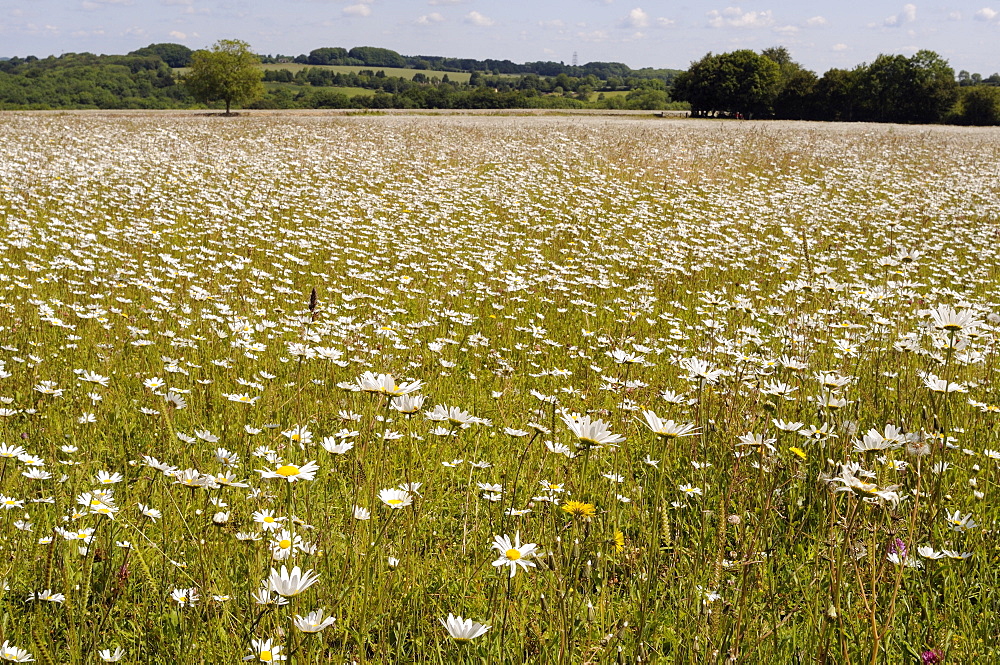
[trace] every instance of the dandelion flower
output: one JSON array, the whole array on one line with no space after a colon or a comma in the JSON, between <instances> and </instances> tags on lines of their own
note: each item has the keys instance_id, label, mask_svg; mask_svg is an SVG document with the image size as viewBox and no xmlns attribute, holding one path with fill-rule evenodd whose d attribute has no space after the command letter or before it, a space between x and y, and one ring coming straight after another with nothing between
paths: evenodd
<instances>
[{"instance_id":1,"label":"dandelion flower","mask_svg":"<svg viewBox=\"0 0 1000 665\"><path fill-rule=\"evenodd\" d=\"M573 500L569 500L562 505L561 509L575 518L581 518L587 522L596 515L596 507L592 504Z\"/></svg>"}]
</instances>

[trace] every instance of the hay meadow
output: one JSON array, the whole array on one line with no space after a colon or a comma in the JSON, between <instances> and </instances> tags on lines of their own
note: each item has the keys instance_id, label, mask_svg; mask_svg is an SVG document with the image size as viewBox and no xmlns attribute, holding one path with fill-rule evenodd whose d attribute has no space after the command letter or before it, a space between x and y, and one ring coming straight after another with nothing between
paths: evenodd
<instances>
[{"instance_id":1,"label":"hay meadow","mask_svg":"<svg viewBox=\"0 0 1000 665\"><path fill-rule=\"evenodd\" d=\"M600 117L250 115L232 119L176 114L8 114L0 122L0 660L47 663L856 663L999 663L1000 384L997 373L1000 320L1000 131L988 129Z\"/></svg>"}]
</instances>

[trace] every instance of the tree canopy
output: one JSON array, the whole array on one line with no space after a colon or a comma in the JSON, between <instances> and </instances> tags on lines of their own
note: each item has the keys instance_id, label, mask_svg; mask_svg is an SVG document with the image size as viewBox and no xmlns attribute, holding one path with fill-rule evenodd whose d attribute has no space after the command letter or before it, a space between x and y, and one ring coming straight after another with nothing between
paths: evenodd
<instances>
[{"instance_id":1,"label":"tree canopy","mask_svg":"<svg viewBox=\"0 0 1000 665\"><path fill-rule=\"evenodd\" d=\"M780 89L781 70L778 64L772 59L749 50L740 50L717 55L708 54L675 79L673 93L674 99L690 102L694 115L707 115L718 113L755 117L769 115Z\"/></svg>"},{"instance_id":2,"label":"tree canopy","mask_svg":"<svg viewBox=\"0 0 1000 665\"><path fill-rule=\"evenodd\" d=\"M190 65L194 52L189 48L183 45L174 43L156 43L129 53L132 56L157 56L171 68L182 68Z\"/></svg>"},{"instance_id":3,"label":"tree canopy","mask_svg":"<svg viewBox=\"0 0 1000 665\"><path fill-rule=\"evenodd\" d=\"M740 115L747 117L916 123L963 122L983 122L994 116L989 112L991 93L978 93L968 98L968 104L959 104L959 84L949 63L934 51L920 50L910 57L899 55L881 55L869 64L862 64L852 70L831 69L821 79L794 61L785 47L772 47L757 54L746 49L715 55L710 52L675 79L673 98L690 102L693 115ZM963 72L963 79L970 88L987 82Z\"/></svg>"},{"instance_id":4,"label":"tree canopy","mask_svg":"<svg viewBox=\"0 0 1000 665\"><path fill-rule=\"evenodd\" d=\"M193 96L201 102L223 101L226 106L226 114L230 115L232 104L246 104L264 95L263 73L259 66L259 58L250 51L249 43L238 40L220 40L209 49L197 51L193 54L190 71L185 78L185 83Z\"/></svg>"}]
</instances>

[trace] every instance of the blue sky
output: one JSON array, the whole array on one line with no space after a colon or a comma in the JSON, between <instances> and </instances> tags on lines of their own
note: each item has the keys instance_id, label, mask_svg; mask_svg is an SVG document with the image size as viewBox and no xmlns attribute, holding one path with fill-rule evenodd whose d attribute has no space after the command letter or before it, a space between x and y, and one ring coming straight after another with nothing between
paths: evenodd
<instances>
[{"instance_id":1,"label":"blue sky","mask_svg":"<svg viewBox=\"0 0 1000 665\"><path fill-rule=\"evenodd\" d=\"M637 68L646 66L684 68L707 52L785 45L797 61L820 74L831 67L850 67L873 59L880 53L910 54L921 47L937 51L954 67L988 75L1000 69L1000 0L942 3L909 3L881 0L847 4L783 0L672 2L642 0L273 0L0 0L0 56L48 55L66 52L124 53L154 42L176 42L200 49L222 38L243 38L258 52L296 55L323 46L381 46L404 53L525 61L550 60L570 62L575 51L581 64L590 61L620 61Z\"/></svg>"}]
</instances>

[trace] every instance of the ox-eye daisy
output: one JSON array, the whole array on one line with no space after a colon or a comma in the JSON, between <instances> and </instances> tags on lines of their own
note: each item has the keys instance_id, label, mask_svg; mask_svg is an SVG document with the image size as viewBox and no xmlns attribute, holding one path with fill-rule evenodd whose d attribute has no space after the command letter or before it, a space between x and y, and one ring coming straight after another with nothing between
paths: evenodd
<instances>
[{"instance_id":1,"label":"ox-eye daisy","mask_svg":"<svg viewBox=\"0 0 1000 665\"><path fill-rule=\"evenodd\" d=\"M529 567L535 567L535 563L526 560L526 557L531 556L537 548L537 544L531 543L521 545L519 531L512 542L509 536L495 536L492 547L500 553L500 557L491 564L496 567L508 566L510 570L510 577L514 577L519 566L525 570Z\"/></svg>"}]
</instances>

